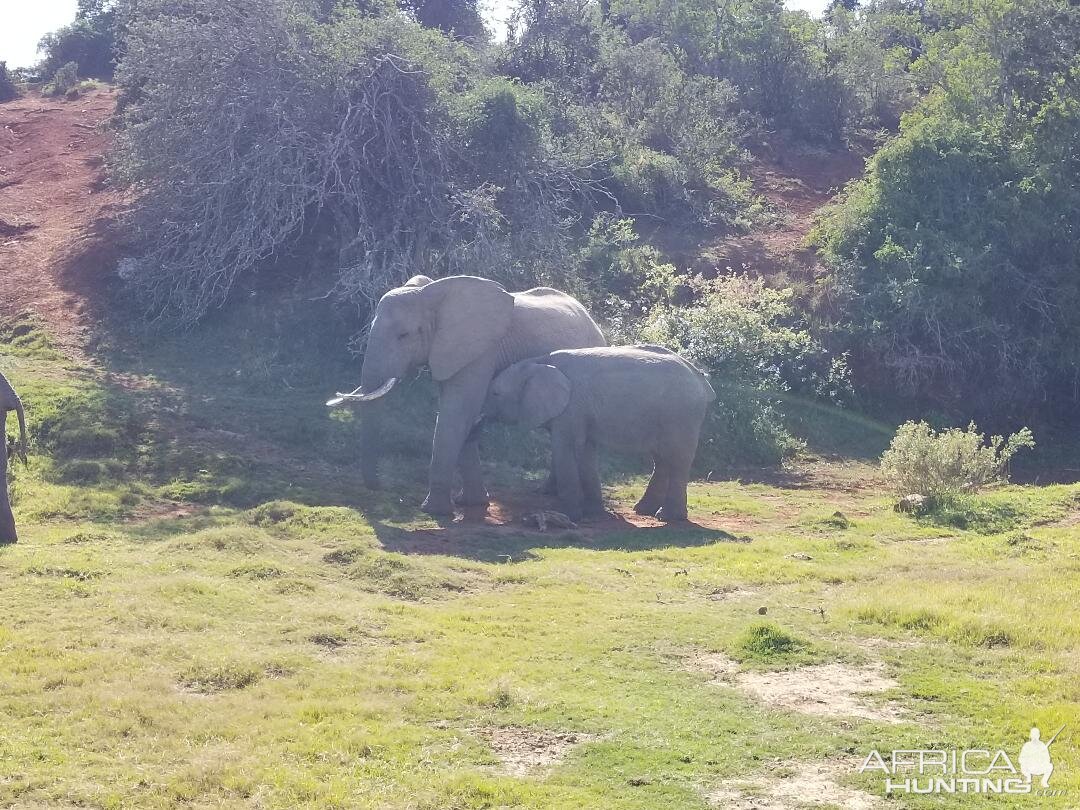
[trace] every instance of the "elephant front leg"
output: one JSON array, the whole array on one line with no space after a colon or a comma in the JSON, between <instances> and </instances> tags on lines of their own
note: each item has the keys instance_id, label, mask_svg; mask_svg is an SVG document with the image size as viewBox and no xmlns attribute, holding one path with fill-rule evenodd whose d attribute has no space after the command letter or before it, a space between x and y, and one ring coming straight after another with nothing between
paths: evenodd
<instances>
[{"instance_id":1,"label":"elephant front leg","mask_svg":"<svg viewBox=\"0 0 1080 810\"><path fill-rule=\"evenodd\" d=\"M569 430L552 429L552 454L559 499L562 510L573 521L581 520L584 512L584 496L580 474L579 446Z\"/></svg>"},{"instance_id":2,"label":"elephant front leg","mask_svg":"<svg viewBox=\"0 0 1080 810\"><path fill-rule=\"evenodd\" d=\"M423 503L422 510L433 515L453 515L452 490L455 472L462 457L468 437L480 414L492 373L489 369L467 369L452 380L443 384L439 405L439 412L436 422L429 479L429 492ZM479 459L476 455L476 478L479 479Z\"/></svg>"},{"instance_id":3,"label":"elephant front leg","mask_svg":"<svg viewBox=\"0 0 1080 810\"><path fill-rule=\"evenodd\" d=\"M490 497L482 478L479 450L479 442L475 439L468 439L463 447L459 464L463 485L462 491L457 500L458 505L465 506L487 506L490 502Z\"/></svg>"}]
</instances>

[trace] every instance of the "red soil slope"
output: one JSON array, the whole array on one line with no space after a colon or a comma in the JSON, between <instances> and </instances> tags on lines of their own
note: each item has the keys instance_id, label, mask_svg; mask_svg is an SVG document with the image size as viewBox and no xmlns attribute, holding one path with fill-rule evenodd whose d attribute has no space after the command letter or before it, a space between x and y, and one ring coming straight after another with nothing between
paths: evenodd
<instances>
[{"instance_id":1,"label":"red soil slope","mask_svg":"<svg viewBox=\"0 0 1080 810\"><path fill-rule=\"evenodd\" d=\"M695 264L695 269L710 276L736 272L767 276L783 273L796 278L811 278L818 261L815 252L804 245L812 225L815 213L851 180L862 174L869 144L838 150L826 150L778 140L763 143L753 150L754 158L749 174L755 192L765 199L776 218L776 223L744 235L729 237L704 248Z\"/></svg>"},{"instance_id":2,"label":"red soil slope","mask_svg":"<svg viewBox=\"0 0 1080 810\"><path fill-rule=\"evenodd\" d=\"M103 162L109 139L103 125L115 108L116 95L114 90L96 90L75 100L60 100L31 95L0 105L0 317L31 313L45 321L55 342L67 353L81 356L90 323L86 291L112 270L113 259L103 233L119 199L104 185Z\"/></svg>"}]
</instances>

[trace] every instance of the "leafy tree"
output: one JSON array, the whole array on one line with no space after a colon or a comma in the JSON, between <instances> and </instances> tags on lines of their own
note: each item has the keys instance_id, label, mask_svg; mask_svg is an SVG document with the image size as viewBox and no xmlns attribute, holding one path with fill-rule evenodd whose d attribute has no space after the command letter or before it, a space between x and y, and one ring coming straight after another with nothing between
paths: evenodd
<instances>
[{"instance_id":1,"label":"leafy tree","mask_svg":"<svg viewBox=\"0 0 1080 810\"><path fill-rule=\"evenodd\" d=\"M597 69L605 43L605 38L617 36L616 32L604 23L598 6L590 0L529 0L520 4L509 24L509 32L512 46L500 65L502 71L526 83L542 82L558 89L562 94L580 99L593 97L597 90L598 76Z\"/></svg>"},{"instance_id":2,"label":"leafy tree","mask_svg":"<svg viewBox=\"0 0 1080 810\"><path fill-rule=\"evenodd\" d=\"M0 61L0 102L10 101L18 97L19 94L18 89L7 67L6 62Z\"/></svg>"},{"instance_id":3,"label":"leafy tree","mask_svg":"<svg viewBox=\"0 0 1080 810\"><path fill-rule=\"evenodd\" d=\"M478 0L401 0L402 7L410 11L421 24L427 27L439 29L444 33L468 41L477 43L486 41L488 36L478 4Z\"/></svg>"},{"instance_id":4,"label":"leafy tree","mask_svg":"<svg viewBox=\"0 0 1080 810\"><path fill-rule=\"evenodd\" d=\"M75 61L81 76L109 81L113 78L115 66L118 17L118 4L113 0L79 0L76 18L71 24L43 37L38 47L46 54L37 72L44 77L51 76L65 64Z\"/></svg>"}]
</instances>

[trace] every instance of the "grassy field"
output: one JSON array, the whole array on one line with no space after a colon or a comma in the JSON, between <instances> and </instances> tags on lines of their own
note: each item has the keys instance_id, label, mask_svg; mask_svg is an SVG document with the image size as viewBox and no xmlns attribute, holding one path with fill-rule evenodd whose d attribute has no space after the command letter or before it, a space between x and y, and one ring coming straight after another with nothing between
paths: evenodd
<instances>
[{"instance_id":1,"label":"grassy field","mask_svg":"<svg viewBox=\"0 0 1080 810\"><path fill-rule=\"evenodd\" d=\"M898 514L866 460L802 458L784 470L691 485L692 526L636 526L621 519L541 534L518 523L533 474L499 464L493 489L514 523L437 523L419 513L425 459L401 454L389 464L390 488L372 495L358 485L353 424L322 411L326 385L271 352L263 339L231 333L229 360L218 357L216 328L86 362L63 357L32 322L10 322L0 330L0 365L25 396L35 440L31 465L13 472L20 543L0 549L0 806L20 807L708 808L1073 807L1080 805L1079 694L1080 485L1002 487L934 519ZM884 777L856 771L870 750L1004 748L1014 760L1033 723L1049 734L1066 724L1054 747L1053 796L884 796ZM622 475L608 493L622 514L644 486L641 476ZM419 383L406 406L421 415L429 404ZM427 415L401 443L423 441Z\"/></svg>"}]
</instances>

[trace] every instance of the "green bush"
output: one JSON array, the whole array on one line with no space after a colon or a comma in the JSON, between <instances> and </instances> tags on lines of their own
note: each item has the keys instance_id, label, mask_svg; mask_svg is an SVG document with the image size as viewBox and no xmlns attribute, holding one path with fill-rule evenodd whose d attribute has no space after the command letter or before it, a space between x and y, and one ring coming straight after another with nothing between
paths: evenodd
<instances>
[{"instance_id":1,"label":"green bush","mask_svg":"<svg viewBox=\"0 0 1080 810\"><path fill-rule=\"evenodd\" d=\"M655 247L642 243L635 231L633 220L603 213L594 219L577 257L577 273L585 290L583 296L588 301L593 312L615 321L623 317L638 317L670 299L676 284L675 268L664 260Z\"/></svg>"},{"instance_id":2,"label":"green bush","mask_svg":"<svg viewBox=\"0 0 1080 810\"><path fill-rule=\"evenodd\" d=\"M10 101L18 97L19 92L9 71L6 62L0 60L0 103Z\"/></svg>"},{"instance_id":3,"label":"green bush","mask_svg":"<svg viewBox=\"0 0 1080 810\"><path fill-rule=\"evenodd\" d=\"M79 84L79 67L76 62L72 61L66 63L56 70L42 91L49 96L58 96L65 95Z\"/></svg>"},{"instance_id":4,"label":"green bush","mask_svg":"<svg viewBox=\"0 0 1080 810\"><path fill-rule=\"evenodd\" d=\"M111 479L118 479L123 473L124 469L122 464L113 460L100 461L91 459L76 459L61 464L58 470L58 479L65 483L84 485L96 484Z\"/></svg>"},{"instance_id":5,"label":"green bush","mask_svg":"<svg viewBox=\"0 0 1080 810\"><path fill-rule=\"evenodd\" d=\"M908 422L900 426L889 448L881 457L881 471L897 495L918 494L937 502L944 502L961 494L974 492L988 484L1007 480L1009 462L1020 449L1035 447L1031 431L1024 428L1009 437L994 436L988 440L972 422L967 429L952 428L937 432L924 422Z\"/></svg>"},{"instance_id":6,"label":"green bush","mask_svg":"<svg viewBox=\"0 0 1080 810\"><path fill-rule=\"evenodd\" d=\"M784 426L784 403L792 394L842 402L850 393L845 357L828 353L795 312L793 291L771 289L760 279L732 275L709 282L693 282L697 298L688 305L663 304L656 307L633 337L674 348L708 372L718 399L706 422L698 463L702 469L715 469L741 463L773 463L792 453L799 444Z\"/></svg>"},{"instance_id":7,"label":"green bush","mask_svg":"<svg viewBox=\"0 0 1080 810\"><path fill-rule=\"evenodd\" d=\"M764 664L784 662L789 663L793 660L808 660L812 655L813 651L810 644L786 631L775 623L762 621L751 625L736 639L732 655L739 661L751 661Z\"/></svg>"}]
</instances>

